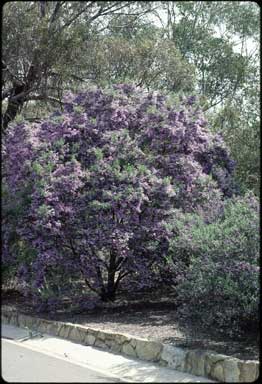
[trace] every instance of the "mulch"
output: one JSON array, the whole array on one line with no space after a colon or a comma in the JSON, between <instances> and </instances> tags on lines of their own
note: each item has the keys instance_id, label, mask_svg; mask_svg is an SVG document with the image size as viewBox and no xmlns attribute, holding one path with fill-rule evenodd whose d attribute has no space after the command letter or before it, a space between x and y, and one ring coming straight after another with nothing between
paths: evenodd
<instances>
[{"instance_id":1,"label":"mulch","mask_svg":"<svg viewBox=\"0 0 262 384\"><path fill-rule=\"evenodd\" d=\"M223 332L215 327L206 328L201 324L183 319L178 316L174 297L167 296L166 292L134 294L123 294L113 303L106 303L93 310L68 310L58 311L54 313L34 313L30 300L17 292L12 290L10 291L2 292L2 304L9 305L23 313L32 315L33 312L36 317L81 324L89 327L123 333L171 344L176 346L208 350L246 360L255 360L259 359L259 347L258 330L249 329L242 335L237 338L231 338Z\"/></svg>"}]
</instances>

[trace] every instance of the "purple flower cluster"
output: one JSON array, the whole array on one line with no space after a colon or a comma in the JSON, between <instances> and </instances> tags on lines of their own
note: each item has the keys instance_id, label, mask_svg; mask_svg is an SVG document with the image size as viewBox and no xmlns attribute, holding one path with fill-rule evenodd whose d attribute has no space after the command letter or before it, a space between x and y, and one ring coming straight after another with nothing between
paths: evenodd
<instances>
[{"instance_id":1,"label":"purple flower cluster","mask_svg":"<svg viewBox=\"0 0 262 384\"><path fill-rule=\"evenodd\" d=\"M44 295L71 287L68 281L83 279L89 288L95 292L104 300L114 300L116 292L123 279L127 281L137 279L140 286L150 283L152 266L161 264L168 248L168 233L165 224L172 218L174 207L191 212L208 203L211 195L220 200L224 191L229 196L231 192L233 164L223 143L210 133L206 127L207 123L196 106L194 96L177 106L171 104L167 97L154 93L149 94L128 84L120 84L112 90L95 89L75 95L68 93L65 98L66 105L63 113L55 113L43 123L32 125L21 125L10 128L4 143L4 165L7 170L6 182L11 199L17 199L22 207L16 230L20 237L30 245L37 255L26 267L32 270L32 288Z\"/></svg>"}]
</instances>

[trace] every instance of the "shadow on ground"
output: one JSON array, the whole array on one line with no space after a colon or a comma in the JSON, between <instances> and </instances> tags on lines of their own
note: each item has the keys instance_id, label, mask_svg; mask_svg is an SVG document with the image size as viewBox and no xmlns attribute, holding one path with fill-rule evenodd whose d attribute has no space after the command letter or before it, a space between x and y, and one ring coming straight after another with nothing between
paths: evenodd
<instances>
[{"instance_id":1,"label":"shadow on ground","mask_svg":"<svg viewBox=\"0 0 262 384\"><path fill-rule=\"evenodd\" d=\"M204 328L202 324L183 319L178 316L175 301L175 297L166 297L159 295L155 295L158 299L153 299L152 294L143 295L134 297L130 296L128 300L121 298L112 304L107 304L94 310L82 310L68 311L69 306L63 311L52 313L39 313L35 315L42 318L75 323L94 328L129 334L151 340L155 340L182 347L213 350L215 352L233 356L242 359L258 359L259 355L258 334L257 330L250 330L244 335L237 339L230 338L221 332L216 328ZM11 305L20 311L32 315L32 308L29 302L23 297L13 293L13 295L7 295L3 297L3 304Z\"/></svg>"}]
</instances>

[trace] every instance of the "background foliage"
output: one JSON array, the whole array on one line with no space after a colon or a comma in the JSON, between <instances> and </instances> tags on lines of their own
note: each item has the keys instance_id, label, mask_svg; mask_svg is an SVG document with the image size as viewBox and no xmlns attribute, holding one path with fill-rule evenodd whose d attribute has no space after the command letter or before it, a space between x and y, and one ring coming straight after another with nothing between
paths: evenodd
<instances>
[{"instance_id":1,"label":"background foliage","mask_svg":"<svg viewBox=\"0 0 262 384\"><path fill-rule=\"evenodd\" d=\"M250 327L255 329L258 325L259 287L259 269L258 265L259 253L259 206L258 201L252 193L248 193L246 196L230 199L223 203L216 218L213 218L211 223L207 223L201 216L196 214L182 215L174 220L174 226L179 235L173 238L169 250L169 257L179 269L176 279L178 298L183 304L180 308L181 315L197 319L209 326L216 324L219 329L228 328L231 323L230 335L237 335L243 325L246 329Z\"/></svg>"}]
</instances>

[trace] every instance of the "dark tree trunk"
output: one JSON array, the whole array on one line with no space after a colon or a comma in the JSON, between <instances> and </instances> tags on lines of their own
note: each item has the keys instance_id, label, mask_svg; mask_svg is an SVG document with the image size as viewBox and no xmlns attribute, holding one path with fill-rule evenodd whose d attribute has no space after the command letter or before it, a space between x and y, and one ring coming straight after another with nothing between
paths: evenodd
<instances>
[{"instance_id":1,"label":"dark tree trunk","mask_svg":"<svg viewBox=\"0 0 262 384\"><path fill-rule=\"evenodd\" d=\"M107 290L109 295L111 297L115 295L115 281L116 263L116 253L112 250L110 253L110 258L108 274Z\"/></svg>"},{"instance_id":2,"label":"dark tree trunk","mask_svg":"<svg viewBox=\"0 0 262 384\"><path fill-rule=\"evenodd\" d=\"M32 63L30 67L24 83L20 84L14 81L10 96L8 100L7 110L4 114L2 123L3 131L4 132L8 126L9 123L14 120L17 114L22 108L28 95L33 87L37 82L41 73L40 66L38 63L38 52L36 49L34 62Z\"/></svg>"},{"instance_id":3,"label":"dark tree trunk","mask_svg":"<svg viewBox=\"0 0 262 384\"><path fill-rule=\"evenodd\" d=\"M6 111L3 116L2 123L2 128L3 134L7 128L9 123L14 120L16 116L21 110L28 96L32 90L36 85L40 83L42 69L45 67L46 63L42 62L41 64L41 52L40 48L36 48L34 52L33 59L26 76L23 82L20 83L16 80L12 82L12 88L10 91L10 95L8 99L8 103ZM2 66L3 70L7 70L7 66L3 62ZM45 2L41 2L42 4L42 9L45 9ZM43 17L42 13L40 17Z\"/></svg>"},{"instance_id":4,"label":"dark tree trunk","mask_svg":"<svg viewBox=\"0 0 262 384\"><path fill-rule=\"evenodd\" d=\"M103 302L111 302L115 301L116 296L115 294L115 290L110 291L110 293L108 290L104 291L104 292L100 294L100 297Z\"/></svg>"},{"instance_id":5,"label":"dark tree trunk","mask_svg":"<svg viewBox=\"0 0 262 384\"><path fill-rule=\"evenodd\" d=\"M21 84L23 85L14 85L12 96L9 97L8 101L8 105L6 111L3 116L2 127L3 125L3 130L4 132L7 128L9 123L14 120L17 114L22 108L24 103L24 99L23 97L19 98L20 97L17 98L18 95L24 93L26 87L25 84Z\"/></svg>"},{"instance_id":6,"label":"dark tree trunk","mask_svg":"<svg viewBox=\"0 0 262 384\"><path fill-rule=\"evenodd\" d=\"M116 296L116 290L117 286L115 281L116 265L116 253L112 250L110 253L110 258L108 272L107 285L102 293L101 294L100 298L101 296L102 301L114 301Z\"/></svg>"},{"instance_id":7,"label":"dark tree trunk","mask_svg":"<svg viewBox=\"0 0 262 384\"><path fill-rule=\"evenodd\" d=\"M107 301L106 298L107 294L106 296L106 291L103 280L101 271L99 267L97 266L96 268L97 276L100 287L100 297L102 301Z\"/></svg>"}]
</instances>

